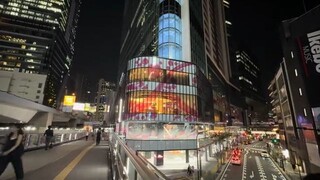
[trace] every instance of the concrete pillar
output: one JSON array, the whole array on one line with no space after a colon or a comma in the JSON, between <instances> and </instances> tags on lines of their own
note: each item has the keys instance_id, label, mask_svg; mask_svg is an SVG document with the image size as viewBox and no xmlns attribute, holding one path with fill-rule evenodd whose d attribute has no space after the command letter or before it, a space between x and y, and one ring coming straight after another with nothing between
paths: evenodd
<instances>
[{"instance_id":1,"label":"concrete pillar","mask_svg":"<svg viewBox=\"0 0 320 180\"><path fill-rule=\"evenodd\" d=\"M155 151L154 162L155 165L158 166L162 166L164 162L164 151Z\"/></svg>"},{"instance_id":2,"label":"concrete pillar","mask_svg":"<svg viewBox=\"0 0 320 180\"><path fill-rule=\"evenodd\" d=\"M205 160L208 161L208 146L204 148L205 152Z\"/></svg>"},{"instance_id":3,"label":"concrete pillar","mask_svg":"<svg viewBox=\"0 0 320 180\"><path fill-rule=\"evenodd\" d=\"M189 150L186 150L186 163L189 163Z\"/></svg>"},{"instance_id":4,"label":"concrete pillar","mask_svg":"<svg viewBox=\"0 0 320 180\"><path fill-rule=\"evenodd\" d=\"M49 112L38 112L28 123L28 124L36 127L39 133L43 133L47 128L48 126L52 124L53 117L53 113Z\"/></svg>"}]
</instances>

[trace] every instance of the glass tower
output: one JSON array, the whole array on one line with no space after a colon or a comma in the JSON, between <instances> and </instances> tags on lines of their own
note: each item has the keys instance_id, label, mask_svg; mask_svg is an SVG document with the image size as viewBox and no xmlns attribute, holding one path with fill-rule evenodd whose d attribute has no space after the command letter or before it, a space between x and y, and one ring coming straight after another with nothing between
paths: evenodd
<instances>
[{"instance_id":1,"label":"glass tower","mask_svg":"<svg viewBox=\"0 0 320 180\"><path fill-rule=\"evenodd\" d=\"M158 52L158 56L171 59L182 60L182 44L181 39L182 35L181 30L180 5L178 1L160 1L160 7L159 30L159 36L158 45L159 47Z\"/></svg>"},{"instance_id":2,"label":"glass tower","mask_svg":"<svg viewBox=\"0 0 320 180\"><path fill-rule=\"evenodd\" d=\"M76 29L80 11L80 0L8 0L6 1L0 1L0 70L9 71L17 71L23 73L43 74L47 75L47 79L44 92L44 99L43 104L56 108L63 94L61 90L65 83L70 69L74 51L74 42L76 34Z\"/></svg>"}]
</instances>

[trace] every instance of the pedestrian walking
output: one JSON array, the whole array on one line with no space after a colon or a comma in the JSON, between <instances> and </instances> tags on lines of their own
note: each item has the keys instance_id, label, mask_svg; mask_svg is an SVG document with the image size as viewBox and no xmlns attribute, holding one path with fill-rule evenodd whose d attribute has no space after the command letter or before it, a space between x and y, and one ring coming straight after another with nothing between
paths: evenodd
<instances>
[{"instance_id":1,"label":"pedestrian walking","mask_svg":"<svg viewBox=\"0 0 320 180\"><path fill-rule=\"evenodd\" d=\"M86 132L86 136L85 137L87 142L89 136L89 132L87 130Z\"/></svg>"},{"instance_id":2,"label":"pedestrian walking","mask_svg":"<svg viewBox=\"0 0 320 180\"><path fill-rule=\"evenodd\" d=\"M96 134L96 145L99 145L101 140L101 136L102 132L101 133L101 128L98 128L98 130Z\"/></svg>"},{"instance_id":3,"label":"pedestrian walking","mask_svg":"<svg viewBox=\"0 0 320 180\"><path fill-rule=\"evenodd\" d=\"M190 176L191 174L191 167L189 163L187 170L187 175Z\"/></svg>"},{"instance_id":4,"label":"pedestrian walking","mask_svg":"<svg viewBox=\"0 0 320 180\"><path fill-rule=\"evenodd\" d=\"M24 178L24 174L22 161L21 156L23 155L24 151L24 142L23 144L24 137L24 133L21 127L21 125L17 125L14 127L12 127L12 130L7 137L7 140L2 150L3 150L0 154L0 177L7 167L10 162L13 166L16 177L17 180L21 180Z\"/></svg>"},{"instance_id":5,"label":"pedestrian walking","mask_svg":"<svg viewBox=\"0 0 320 180\"><path fill-rule=\"evenodd\" d=\"M52 129L51 130L51 126L48 126L48 128L45 132L44 134L45 138L45 150L49 149L47 148L52 148L53 145L52 144L54 133Z\"/></svg>"}]
</instances>

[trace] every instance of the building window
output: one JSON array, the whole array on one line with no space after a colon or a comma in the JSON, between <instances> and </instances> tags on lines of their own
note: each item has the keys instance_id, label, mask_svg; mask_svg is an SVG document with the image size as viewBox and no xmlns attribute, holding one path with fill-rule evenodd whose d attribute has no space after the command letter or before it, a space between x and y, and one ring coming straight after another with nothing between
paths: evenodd
<instances>
[{"instance_id":1,"label":"building window","mask_svg":"<svg viewBox=\"0 0 320 180\"><path fill-rule=\"evenodd\" d=\"M37 93L41 93L41 90L37 90Z\"/></svg>"},{"instance_id":2,"label":"building window","mask_svg":"<svg viewBox=\"0 0 320 180\"><path fill-rule=\"evenodd\" d=\"M42 83L39 83L38 86L38 88L42 88Z\"/></svg>"},{"instance_id":3,"label":"building window","mask_svg":"<svg viewBox=\"0 0 320 180\"><path fill-rule=\"evenodd\" d=\"M36 96L36 99L39 99L39 96Z\"/></svg>"}]
</instances>

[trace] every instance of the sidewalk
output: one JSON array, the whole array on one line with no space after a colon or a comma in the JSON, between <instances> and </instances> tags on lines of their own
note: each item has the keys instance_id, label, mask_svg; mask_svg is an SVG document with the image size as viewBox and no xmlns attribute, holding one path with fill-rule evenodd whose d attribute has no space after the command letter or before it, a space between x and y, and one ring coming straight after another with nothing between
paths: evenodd
<instances>
[{"instance_id":1,"label":"sidewalk","mask_svg":"<svg viewBox=\"0 0 320 180\"><path fill-rule=\"evenodd\" d=\"M216 179L221 172L222 172L225 165L228 162L229 158L230 152L222 154L224 155L224 156L220 162L218 161L217 157L209 157L209 155L207 161L204 155L203 155L201 159L201 168L199 164L199 171L197 168L197 162L196 158L190 158L190 163L173 162L167 163L169 162L165 162L163 166L158 166L157 168L161 171L169 178L173 180L178 180L176 179L183 180L196 180L200 174L200 167L201 169L201 174L202 180L211 180ZM189 176L187 173L187 168L189 164L194 167L194 171L193 175ZM200 158L199 161L200 163Z\"/></svg>"},{"instance_id":2,"label":"sidewalk","mask_svg":"<svg viewBox=\"0 0 320 180\"><path fill-rule=\"evenodd\" d=\"M298 166L297 168L296 166L296 170L293 169L291 164L287 161L284 161L284 171L292 180L301 179L306 175L302 174L301 175L301 171L299 175L299 171L297 170Z\"/></svg>"},{"instance_id":3,"label":"sidewalk","mask_svg":"<svg viewBox=\"0 0 320 180\"><path fill-rule=\"evenodd\" d=\"M303 179L306 174L305 174L301 172L299 172L298 167L296 167L295 171L292 167L291 163L286 160L285 159L283 163L284 167L281 168L280 162L276 159L274 159L271 155L270 157L276 165L277 166L278 166L280 170L286 177L291 179L292 180L296 180Z\"/></svg>"}]
</instances>

